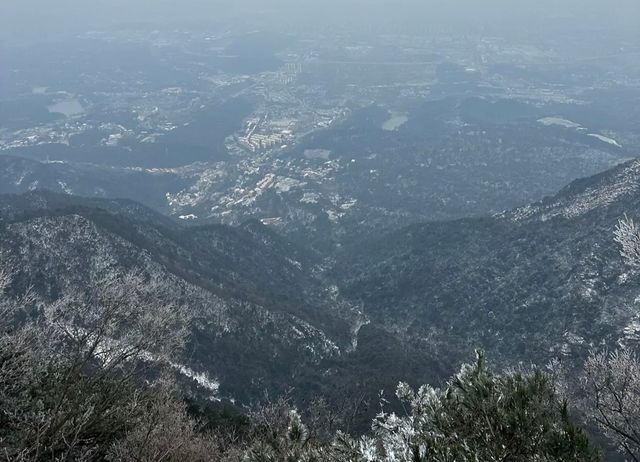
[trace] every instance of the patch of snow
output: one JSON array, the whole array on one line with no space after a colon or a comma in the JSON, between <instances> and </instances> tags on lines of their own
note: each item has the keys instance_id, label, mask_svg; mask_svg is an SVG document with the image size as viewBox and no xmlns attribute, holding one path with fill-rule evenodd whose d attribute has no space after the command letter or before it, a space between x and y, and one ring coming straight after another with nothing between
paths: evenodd
<instances>
[{"instance_id":1,"label":"patch of snow","mask_svg":"<svg viewBox=\"0 0 640 462\"><path fill-rule=\"evenodd\" d=\"M634 319L629 322L623 329L624 338L628 340L640 340L640 320Z\"/></svg>"},{"instance_id":2,"label":"patch of snow","mask_svg":"<svg viewBox=\"0 0 640 462\"><path fill-rule=\"evenodd\" d=\"M71 195L73 194L73 190L70 188L68 186L65 182L61 181L58 181L58 185L60 186L61 190L65 192L67 194Z\"/></svg>"},{"instance_id":3,"label":"patch of snow","mask_svg":"<svg viewBox=\"0 0 640 462\"><path fill-rule=\"evenodd\" d=\"M568 344L573 345L582 345L586 343L585 339L581 336L571 332L567 331L564 335L565 339L566 339Z\"/></svg>"},{"instance_id":4,"label":"patch of snow","mask_svg":"<svg viewBox=\"0 0 640 462\"><path fill-rule=\"evenodd\" d=\"M302 264L299 262L290 258L287 258L287 261L294 266L299 269L302 269Z\"/></svg>"},{"instance_id":5,"label":"patch of snow","mask_svg":"<svg viewBox=\"0 0 640 462\"><path fill-rule=\"evenodd\" d=\"M220 383L217 379L213 379L207 376L207 374L201 372L197 372L186 366L179 364L175 363L171 363L171 366L181 374L197 383L201 387L207 390L212 393L213 397L211 398L216 399L215 397L218 393L220 385Z\"/></svg>"},{"instance_id":6,"label":"patch of snow","mask_svg":"<svg viewBox=\"0 0 640 462\"><path fill-rule=\"evenodd\" d=\"M622 149L622 145L620 144L615 140L611 138L598 134L588 134L587 136L595 138L605 143L615 146Z\"/></svg>"},{"instance_id":7,"label":"patch of snow","mask_svg":"<svg viewBox=\"0 0 640 462\"><path fill-rule=\"evenodd\" d=\"M280 217L273 217L269 218L264 218L260 220L261 223L266 226L274 226L278 225L282 223L282 218Z\"/></svg>"},{"instance_id":8,"label":"patch of snow","mask_svg":"<svg viewBox=\"0 0 640 462\"><path fill-rule=\"evenodd\" d=\"M356 323L352 326L351 333L351 346L349 352L354 352L357 350L358 342L358 337L360 329L370 324L371 322L369 319L363 318L362 319L358 319Z\"/></svg>"},{"instance_id":9,"label":"patch of snow","mask_svg":"<svg viewBox=\"0 0 640 462\"><path fill-rule=\"evenodd\" d=\"M161 134L152 134L154 135L149 135L145 137L140 140L140 143L150 144L151 143L155 143L158 136L161 136Z\"/></svg>"},{"instance_id":10,"label":"patch of snow","mask_svg":"<svg viewBox=\"0 0 640 462\"><path fill-rule=\"evenodd\" d=\"M538 120L538 122L545 126L561 126L567 128L576 128L576 129L581 127L581 125L574 122L570 120L559 117L545 117Z\"/></svg>"}]
</instances>

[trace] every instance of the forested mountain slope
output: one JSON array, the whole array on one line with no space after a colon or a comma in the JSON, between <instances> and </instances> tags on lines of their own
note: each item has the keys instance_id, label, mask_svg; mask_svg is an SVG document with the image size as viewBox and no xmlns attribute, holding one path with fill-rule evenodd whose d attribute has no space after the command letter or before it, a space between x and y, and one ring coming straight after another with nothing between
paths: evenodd
<instances>
[{"instance_id":1,"label":"forested mountain slope","mask_svg":"<svg viewBox=\"0 0 640 462\"><path fill-rule=\"evenodd\" d=\"M625 267L612 234L618 221L625 213L636 219L640 211L640 161L632 161L599 175L574 182L556 195L539 203L492 217L418 224L343 252L334 270L344 296L363 303L363 309L372 319L428 354L453 362L474 347L482 347L509 364L532 361L543 362L552 357L582 355L594 344L637 341L640 328L636 298L640 290L638 275Z\"/></svg>"},{"instance_id":2,"label":"forested mountain slope","mask_svg":"<svg viewBox=\"0 0 640 462\"><path fill-rule=\"evenodd\" d=\"M184 363L197 372L205 373L214 381L221 381L221 392L237 398L244 398L275 389L282 391L287 386L295 369L338 355L351 346L351 330L361 316L348 305L325 293L325 288L312 274L311 267L315 264L305 254L257 223L248 223L241 227L213 226L186 228L133 202L89 200L43 192L35 192L20 196L0 196L0 215L3 221L0 236L0 252L14 274L14 291L23 291L30 286L45 299L54 300L66 295L88 291L112 275L134 272L149 280L159 281L174 295L176 304L185 305L194 317L193 333Z\"/></svg>"},{"instance_id":3,"label":"forested mountain slope","mask_svg":"<svg viewBox=\"0 0 640 462\"><path fill-rule=\"evenodd\" d=\"M298 244L293 244L254 220L236 228L220 225L186 226L131 201L88 199L44 192L0 196L0 250L15 271L15 291L31 286L49 300L92 287L110 275L136 271L149 279L160 280L194 316L195 322L184 363L194 371L206 373L213 381L219 381L221 394L244 401L293 387L300 396L323 394L341 397L345 391L373 393L394 386L398 380L439 383L459 362L468 360L475 347L484 348L500 367L531 363L544 364L552 358L580 359L594 346L636 342L640 336L640 322L635 301L640 289L638 276L624 265L612 235L620 216L636 217L640 203L640 161L633 161L602 174L572 183L558 194L539 203L490 217L416 224L387 235L352 246L324 258Z\"/></svg>"}]
</instances>

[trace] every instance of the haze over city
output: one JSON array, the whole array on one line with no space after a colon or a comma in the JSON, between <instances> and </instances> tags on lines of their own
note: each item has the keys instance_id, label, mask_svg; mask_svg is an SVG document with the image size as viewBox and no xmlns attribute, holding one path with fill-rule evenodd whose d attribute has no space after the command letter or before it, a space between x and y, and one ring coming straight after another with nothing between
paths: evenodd
<instances>
[{"instance_id":1,"label":"haze over city","mask_svg":"<svg viewBox=\"0 0 640 462\"><path fill-rule=\"evenodd\" d=\"M587 462L640 460L640 159L640 3L636 0L296 0L1 0L0 5L0 458L7 461L234 462Z\"/></svg>"},{"instance_id":2,"label":"haze over city","mask_svg":"<svg viewBox=\"0 0 640 462\"><path fill-rule=\"evenodd\" d=\"M634 0L617 0L610 2L599 0L567 0L559 1L545 0L533 2L521 0L455 0L451 1L435 0L420 1L414 0L329 0L320 2L309 0L240 0L189 0L185 1L165 0L98 0L89 2L78 0L63 0L52 2L45 0L5 0L0 8L0 23L4 40L26 37L33 40L41 37L66 35L99 26L118 25L137 22L173 24L186 21L205 22L244 17L252 21L264 20L264 26L272 28L295 27L295 23L319 28L336 25L351 25L358 28L383 25L389 29L409 26L415 30L425 27L485 27L495 31L512 29L516 24L526 28L528 33L535 33L537 28L548 26L548 21L560 21L567 26L579 28L589 25L599 25L603 28L628 28L630 33L637 33L635 18L640 15L640 6Z\"/></svg>"}]
</instances>

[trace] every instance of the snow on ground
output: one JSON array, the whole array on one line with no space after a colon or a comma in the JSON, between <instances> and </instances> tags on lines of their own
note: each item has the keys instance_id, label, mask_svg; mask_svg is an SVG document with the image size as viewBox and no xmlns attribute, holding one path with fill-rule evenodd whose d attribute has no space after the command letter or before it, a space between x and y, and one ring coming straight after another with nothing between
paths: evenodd
<instances>
[{"instance_id":1,"label":"snow on ground","mask_svg":"<svg viewBox=\"0 0 640 462\"><path fill-rule=\"evenodd\" d=\"M212 379L204 373L200 372L196 372L190 368L183 365L175 363L171 363L171 366L176 370L182 375L194 381L201 387L207 390L212 393L212 399L219 399L215 396L217 396L219 390L220 384L218 380Z\"/></svg>"},{"instance_id":2,"label":"snow on ground","mask_svg":"<svg viewBox=\"0 0 640 462\"><path fill-rule=\"evenodd\" d=\"M619 148L622 148L622 145L621 145L615 140L611 138L598 134L588 134L587 136L591 137L596 138L599 140L608 144L610 144Z\"/></svg>"},{"instance_id":3,"label":"snow on ground","mask_svg":"<svg viewBox=\"0 0 640 462\"><path fill-rule=\"evenodd\" d=\"M574 122L570 120L559 117L546 117L538 120L538 122L546 126L561 126L567 128L576 128L576 129L581 127L581 125Z\"/></svg>"}]
</instances>

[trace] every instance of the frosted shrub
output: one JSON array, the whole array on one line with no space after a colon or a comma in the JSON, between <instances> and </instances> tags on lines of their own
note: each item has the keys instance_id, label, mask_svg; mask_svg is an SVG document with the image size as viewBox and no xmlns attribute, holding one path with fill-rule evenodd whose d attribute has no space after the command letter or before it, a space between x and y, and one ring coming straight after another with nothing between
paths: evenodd
<instances>
[{"instance_id":1,"label":"frosted shrub","mask_svg":"<svg viewBox=\"0 0 640 462\"><path fill-rule=\"evenodd\" d=\"M598 455L583 432L570 422L563 404L557 399L551 379L538 370L527 373L516 372L502 376L493 375L486 368L483 355L478 353L476 364L463 365L460 372L450 380L443 390L423 385L416 391L404 383L399 384L396 394L405 409L404 415L382 411L375 420L372 427L374 438L354 439L340 433L336 440L336 450L344 456L343 460L375 462L441 462L449 461L464 462L517 460L538 461L566 461L585 462L599 460Z\"/></svg>"}]
</instances>

